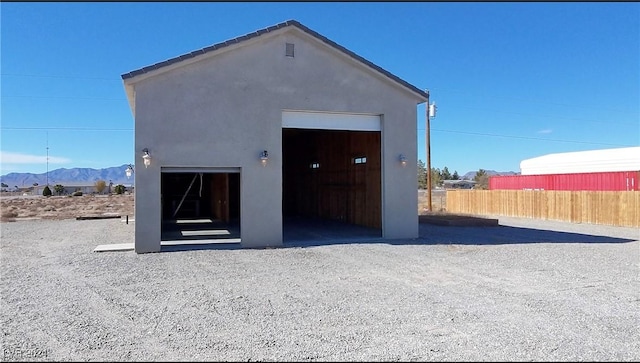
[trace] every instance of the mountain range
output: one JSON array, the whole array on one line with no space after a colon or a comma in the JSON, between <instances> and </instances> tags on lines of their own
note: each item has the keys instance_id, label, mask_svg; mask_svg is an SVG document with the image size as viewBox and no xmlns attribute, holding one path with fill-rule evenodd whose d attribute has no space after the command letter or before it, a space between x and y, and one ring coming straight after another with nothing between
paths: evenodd
<instances>
[{"instance_id":1,"label":"mountain range","mask_svg":"<svg viewBox=\"0 0 640 363\"><path fill-rule=\"evenodd\" d=\"M126 177L125 172L128 164L100 169L84 168L63 168L52 170L47 173L36 174L30 173L11 173L0 176L0 182L9 186L28 187L33 186L35 182L39 185L44 185L48 183L50 185L70 183L93 183L99 180L110 181L116 184L129 184L133 183L133 176L129 181Z\"/></svg>"},{"instance_id":2,"label":"mountain range","mask_svg":"<svg viewBox=\"0 0 640 363\"><path fill-rule=\"evenodd\" d=\"M83 168L62 168L49 171L47 178L47 173L36 174L30 173L11 173L0 176L0 181L10 187L16 186L21 187L28 187L36 183L40 185L45 185L48 179L49 185L72 183L92 183L99 180L111 181L115 184L130 184L134 181L126 179L125 170L128 164L124 164L120 166L110 167L101 169ZM499 172L492 170L485 170L489 176L500 175L518 175L520 172L507 171L509 172ZM473 180L478 171L470 171L460 177L462 179Z\"/></svg>"}]
</instances>

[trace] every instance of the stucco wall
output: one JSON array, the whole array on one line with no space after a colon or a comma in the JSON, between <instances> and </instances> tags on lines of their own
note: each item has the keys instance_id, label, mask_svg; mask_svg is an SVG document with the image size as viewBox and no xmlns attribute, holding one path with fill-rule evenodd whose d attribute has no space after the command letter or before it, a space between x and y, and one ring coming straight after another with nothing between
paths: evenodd
<instances>
[{"instance_id":1,"label":"stucco wall","mask_svg":"<svg viewBox=\"0 0 640 363\"><path fill-rule=\"evenodd\" d=\"M414 238L418 235L417 204L417 173L416 96L380 76L364 70L340 54L330 50L292 28L289 32L242 47L135 83L136 206L136 252L158 251L160 247L160 167L241 167L241 237L243 247L277 246L282 244L282 136L281 119L283 110L331 111L376 114L382 115L382 178L383 238ZM152 152L152 165L145 169L142 165L141 150L146 147ZM295 43L295 58L285 57L285 43ZM265 149L269 151L269 162L264 168L260 163L259 152ZM397 159L401 152L410 158L404 168Z\"/></svg>"}]
</instances>

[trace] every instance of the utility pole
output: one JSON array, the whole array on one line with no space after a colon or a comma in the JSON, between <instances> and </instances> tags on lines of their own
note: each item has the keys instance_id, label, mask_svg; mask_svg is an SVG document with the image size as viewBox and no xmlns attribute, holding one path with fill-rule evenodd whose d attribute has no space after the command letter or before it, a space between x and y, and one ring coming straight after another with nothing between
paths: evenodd
<instances>
[{"instance_id":1,"label":"utility pole","mask_svg":"<svg viewBox=\"0 0 640 363\"><path fill-rule=\"evenodd\" d=\"M48 131L46 134L46 186L50 185L49 184L48 179L48 168L49 158L48 153L49 149L48 144Z\"/></svg>"},{"instance_id":2,"label":"utility pole","mask_svg":"<svg viewBox=\"0 0 640 363\"><path fill-rule=\"evenodd\" d=\"M427 160L426 169L426 177L428 204L428 211L431 212L432 210L432 201L431 168L430 145L430 111L429 90L426 90L427 98L425 110L426 118L426 123L425 127L426 131L426 156Z\"/></svg>"},{"instance_id":3,"label":"utility pole","mask_svg":"<svg viewBox=\"0 0 640 363\"><path fill-rule=\"evenodd\" d=\"M425 109L426 119L426 156L427 160L426 171L427 184L428 202L428 211L432 213L432 181L431 164L430 141L430 117L435 117L435 108L436 110L435 102L432 106L430 103L430 97L429 90L426 90L427 100Z\"/></svg>"}]
</instances>

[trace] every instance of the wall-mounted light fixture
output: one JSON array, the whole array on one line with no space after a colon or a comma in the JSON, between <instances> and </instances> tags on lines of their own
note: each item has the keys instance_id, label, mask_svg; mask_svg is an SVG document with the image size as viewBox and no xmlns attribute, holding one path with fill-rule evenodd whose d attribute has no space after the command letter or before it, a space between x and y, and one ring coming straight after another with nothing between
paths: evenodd
<instances>
[{"instance_id":1,"label":"wall-mounted light fixture","mask_svg":"<svg viewBox=\"0 0 640 363\"><path fill-rule=\"evenodd\" d=\"M145 164L145 168L149 166L151 163L151 157L148 149L146 148L145 148L141 151L143 151L143 157L142 155L144 166Z\"/></svg>"},{"instance_id":2,"label":"wall-mounted light fixture","mask_svg":"<svg viewBox=\"0 0 640 363\"><path fill-rule=\"evenodd\" d=\"M267 162L268 158L268 154L267 150L265 150L260 153L260 159L263 166L265 166Z\"/></svg>"},{"instance_id":3,"label":"wall-mounted light fixture","mask_svg":"<svg viewBox=\"0 0 640 363\"><path fill-rule=\"evenodd\" d=\"M403 167L406 166L407 162L407 158L404 154L400 154L399 156L399 160L401 164Z\"/></svg>"},{"instance_id":4,"label":"wall-mounted light fixture","mask_svg":"<svg viewBox=\"0 0 640 363\"><path fill-rule=\"evenodd\" d=\"M134 169L134 167L130 163L127 167L126 171L125 169L125 174L128 180L132 176Z\"/></svg>"}]
</instances>

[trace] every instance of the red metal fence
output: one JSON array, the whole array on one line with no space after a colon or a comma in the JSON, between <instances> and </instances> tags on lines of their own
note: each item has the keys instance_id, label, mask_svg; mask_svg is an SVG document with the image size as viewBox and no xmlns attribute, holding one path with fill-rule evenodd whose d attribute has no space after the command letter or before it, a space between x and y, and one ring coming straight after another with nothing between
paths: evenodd
<instances>
[{"instance_id":1,"label":"red metal fence","mask_svg":"<svg viewBox=\"0 0 640 363\"><path fill-rule=\"evenodd\" d=\"M625 172L600 172L584 173L564 174L530 175L494 176L489 178L489 190L546 190L569 191L640 191L640 171L627 171Z\"/></svg>"}]
</instances>

